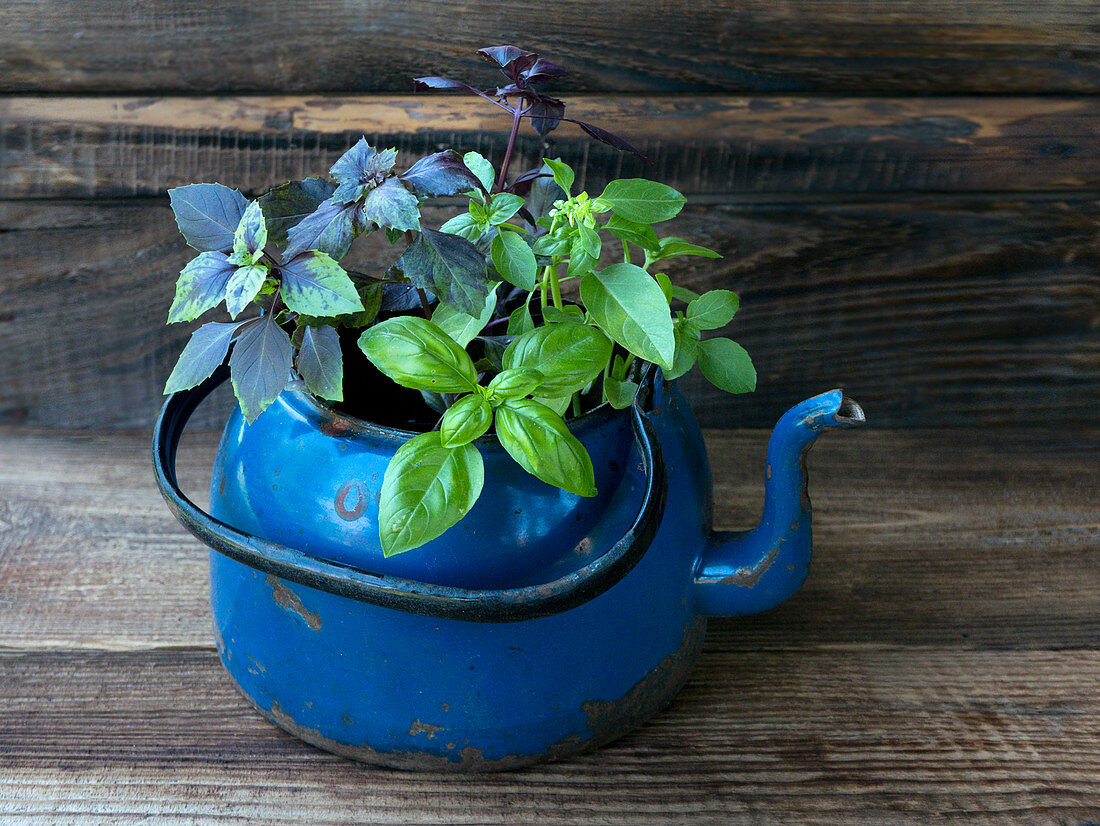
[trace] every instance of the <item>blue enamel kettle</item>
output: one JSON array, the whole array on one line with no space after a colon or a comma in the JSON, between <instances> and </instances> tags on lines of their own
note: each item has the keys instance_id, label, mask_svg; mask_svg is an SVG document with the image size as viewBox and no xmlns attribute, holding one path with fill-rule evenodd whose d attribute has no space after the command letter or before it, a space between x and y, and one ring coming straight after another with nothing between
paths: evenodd
<instances>
[{"instance_id":1,"label":"blue enamel kettle","mask_svg":"<svg viewBox=\"0 0 1100 826\"><path fill-rule=\"evenodd\" d=\"M210 547L211 603L219 654L238 690L268 719L307 742L349 758L392 767L468 771L510 769L589 750L627 733L669 703L689 675L701 647L707 617L750 614L776 606L798 590L808 572L812 533L802 454L826 427L858 425L864 418L859 406L836 389L802 402L782 416L767 446L764 516L756 529L737 535L711 531L711 472L698 424L676 385L649 373L633 406L617 411L605 405L569 423L593 460L599 494L587 500L542 483L517 466L490 435L475 442L485 462L485 488L476 506L460 523L420 549L386 559L377 540L378 497L385 468L397 448L413 434L345 416L297 391L288 390L250 426L236 410L224 430L213 471L209 515L184 496L175 479L175 453L187 419L205 396L227 377L224 366L201 386L169 397L154 433L154 466L159 487L178 520Z\"/></svg>"}]
</instances>

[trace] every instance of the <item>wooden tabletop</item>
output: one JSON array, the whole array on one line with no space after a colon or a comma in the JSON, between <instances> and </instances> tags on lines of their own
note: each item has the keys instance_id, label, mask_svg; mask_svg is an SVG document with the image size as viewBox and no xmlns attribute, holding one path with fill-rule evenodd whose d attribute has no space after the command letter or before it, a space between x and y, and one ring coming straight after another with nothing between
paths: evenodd
<instances>
[{"instance_id":1,"label":"wooden tabletop","mask_svg":"<svg viewBox=\"0 0 1100 826\"><path fill-rule=\"evenodd\" d=\"M1100 432L873 431L829 435L811 455L816 560L804 590L787 604L761 617L712 621L698 670L673 705L640 730L592 755L518 772L473 777L397 772L356 764L304 745L260 718L232 688L217 659L207 605L206 553L168 514L151 482L148 433L0 429L0 823L664 823L1091 823L1100 815ZM762 431L712 431L706 434L715 470L717 526L732 530L754 524L761 502ZM200 432L181 452L181 481L198 496L208 475L215 435Z\"/></svg>"}]
</instances>

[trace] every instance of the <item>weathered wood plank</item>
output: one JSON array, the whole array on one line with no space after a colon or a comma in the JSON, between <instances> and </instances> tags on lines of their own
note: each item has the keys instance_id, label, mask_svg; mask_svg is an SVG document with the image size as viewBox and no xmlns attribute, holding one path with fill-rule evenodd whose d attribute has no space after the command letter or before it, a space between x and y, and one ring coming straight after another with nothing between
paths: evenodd
<instances>
[{"instance_id":1,"label":"weathered wood plank","mask_svg":"<svg viewBox=\"0 0 1100 826\"><path fill-rule=\"evenodd\" d=\"M622 101L604 96L572 99L571 111L632 139L653 162L651 167L588 139L573 126L565 125L544 142L531 134L520 140L518 169L535 164L543 155L559 156L578 167L582 185L598 189L612 176L646 175L692 193L987 191L1056 191L1100 188L1100 98L959 98L651 97ZM476 98L423 95L412 97L97 98L0 98L0 197L102 197L162 194L167 187L197 180L219 180L248 190L323 172L360 135L402 149L402 164L446 145L481 151L499 162L509 125L499 111Z\"/></svg>"},{"instance_id":2,"label":"weathered wood plank","mask_svg":"<svg viewBox=\"0 0 1100 826\"><path fill-rule=\"evenodd\" d=\"M668 230L724 252L723 260L686 259L669 270L677 281L698 289L725 287L740 291L743 308L728 331L753 353L760 375L759 389L750 397L729 397L691 375L683 382L705 424L713 426L769 426L793 402L839 383L862 401L878 426L1074 425L1095 423L1100 400L1100 249L1095 242L1100 205L1093 197L992 197L838 201L825 199L743 200L690 207ZM148 426L159 406L161 388L190 331L162 326L176 275L190 256L162 200L120 202L0 202L0 335L8 345L0 367L0 419L5 422L68 427ZM359 267L376 269L392 263L394 253L378 236L356 253ZM445 216L442 208L429 208L425 222L432 227ZM211 426L223 415L213 411L197 423Z\"/></svg>"},{"instance_id":3,"label":"weathered wood plank","mask_svg":"<svg viewBox=\"0 0 1100 826\"><path fill-rule=\"evenodd\" d=\"M761 0L708 2L624 0L613 6L566 0L549 5L526 0L510 3L506 15L488 0L458 4L427 1L338 3L326 0L282 8L275 14L261 2L185 4L164 0L136 4L81 0L58 6L27 0L10 0L0 7L0 90L22 92L306 92L329 91L402 93L413 76L441 72L493 84L492 73L473 54L478 47L512 41L566 64L574 75L564 87L571 91L780 91L874 93L1094 92L1100 84L1100 44L1095 25L1095 5L1089 0L1003 1L977 4L947 0L863 0L859 2L777 3Z\"/></svg>"},{"instance_id":4,"label":"weathered wood plank","mask_svg":"<svg viewBox=\"0 0 1100 826\"><path fill-rule=\"evenodd\" d=\"M815 561L805 588L784 607L761 616L711 624L711 650L727 653L778 650L834 651L856 646L973 649L1096 648L1100 637L1100 523L1096 506L1100 432L869 431L829 434L811 454L811 493L815 506ZM206 552L173 519L152 484L148 432L102 433L0 428L0 650L140 650L169 647L213 648L207 604ZM738 531L756 524L760 512L765 431L708 431L707 440L715 477L716 527ZM183 442L180 482L197 501L204 502L217 435L201 431Z\"/></svg>"},{"instance_id":5,"label":"weathered wood plank","mask_svg":"<svg viewBox=\"0 0 1100 826\"><path fill-rule=\"evenodd\" d=\"M1030 652L885 651L862 647L850 651L727 653L708 647L693 679L669 708L640 730L592 755L512 773L477 777L386 771L352 763L303 745L261 719L234 693L213 652L184 650L113 653L32 652L0 658L0 806L6 823L167 822L310 824L363 823L541 823L906 824L910 823L1055 824L1094 822L1100 812L1100 701L1094 687L1100 676L1100 654L1094 651Z\"/></svg>"}]
</instances>

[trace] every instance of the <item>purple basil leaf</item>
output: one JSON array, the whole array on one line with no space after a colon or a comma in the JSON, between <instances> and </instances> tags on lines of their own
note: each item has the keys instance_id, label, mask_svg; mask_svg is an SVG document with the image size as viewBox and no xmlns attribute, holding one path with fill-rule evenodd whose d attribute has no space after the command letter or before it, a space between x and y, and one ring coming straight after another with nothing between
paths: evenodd
<instances>
[{"instance_id":1,"label":"purple basil leaf","mask_svg":"<svg viewBox=\"0 0 1100 826\"><path fill-rule=\"evenodd\" d=\"M193 320L208 310L218 305L224 298L228 281L236 269L223 252L207 251L200 254L184 267L177 282L175 296L168 315L168 323L172 323Z\"/></svg>"},{"instance_id":2,"label":"purple basil leaf","mask_svg":"<svg viewBox=\"0 0 1100 826\"><path fill-rule=\"evenodd\" d=\"M211 375L224 360L234 334L241 323L208 322L193 332L179 359L167 381L164 391L167 394L195 387Z\"/></svg>"},{"instance_id":3,"label":"purple basil leaf","mask_svg":"<svg viewBox=\"0 0 1100 826\"><path fill-rule=\"evenodd\" d=\"M530 190L532 185L535 180L544 174L542 169L538 168L534 168L523 173L519 176L508 186L506 191L525 197ZM548 175L551 173L544 173Z\"/></svg>"},{"instance_id":4,"label":"purple basil leaf","mask_svg":"<svg viewBox=\"0 0 1100 826\"><path fill-rule=\"evenodd\" d=\"M535 62L532 66L521 73L521 79L528 83L538 83L567 76L568 72L562 67L540 57Z\"/></svg>"},{"instance_id":5,"label":"purple basil leaf","mask_svg":"<svg viewBox=\"0 0 1100 826\"><path fill-rule=\"evenodd\" d=\"M454 307L477 318L484 309L486 298L493 285L485 257L473 244L461 237L423 228L414 243L408 247L398 262L405 274L416 286L446 297Z\"/></svg>"},{"instance_id":6,"label":"purple basil leaf","mask_svg":"<svg viewBox=\"0 0 1100 826\"><path fill-rule=\"evenodd\" d=\"M416 285L405 283L383 283L382 292L381 311L397 313L420 308L421 304ZM434 303L436 299L433 293L425 290L429 303Z\"/></svg>"},{"instance_id":7,"label":"purple basil leaf","mask_svg":"<svg viewBox=\"0 0 1100 826\"><path fill-rule=\"evenodd\" d=\"M538 59L538 55L510 45L481 48L477 53L487 60L496 64L507 74L515 77L532 66Z\"/></svg>"},{"instance_id":8,"label":"purple basil leaf","mask_svg":"<svg viewBox=\"0 0 1100 826\"><path fill-rule=\"evenodd\" d=\"M418 91L430 89L438 89L468 92L488 99L492 99L488 94L474 87L462 82L440 77L422 77L414 79L414 89Z\"/></svg>"},{"instance_id":9,"label":"purple basil leaf","mask_svg":"<svg viewBox=\"0 0 1100 826\"><path fill-rule=\"evenodd\" d=\"M319 397L334 401L342 401L343 362L339 336L336 330L330 326L307 326L304 330L296 362L297 369L309 390Z\"/></svg>"},{"instance_id":10,"label":"purple basil leaf","mask_svg":"<svg viewBox=\"0 0 1100 826\"><path fill-rule=\"evenodd\" d=\"M419 228L419 211L416 197L396 178L389 178L379 186L368 192L362 205L362 218L379 226L388 227L397 230L415 230Z\"/></svg>"},{"instance_id":11,"label":"purple basil leaf","mask_svg":"<svg viewBox=\"0 0 1100 826\"><path fill-rule=\"evenodd\" d=\"M288 335L277 323L273 313L268 312L260 319L246 326L238 338L230 359L230 371L233 388L243 414L250 425L275 400L285 387L291 370L294 349Z\"/></svg>"},{"instance_id":12,"label":"purple basil leaf","mask_svg":"<svg viewBox=\"0 0 1100 826\"><path fill-rule=\"evenodd\" d=\"M540 95L536 98L527 111L527 116L531 118L532 127L541 136L547 135L559 125L564 114L565 106L563 102L555 98Z\"/></svg>"},{"instance_id":13,"label":"purple basil leaf","mask_svg":"<svg viewBox=\"0 0 1100 826\"><path fill-rule=\"evenodd\" d=\"M537 170L538 176L531 182L527 203L527 208L533 220L532 223L549 212L555 202L569 197L553 178L552 170L545 164Z\"/></svg>"},{"instance_id":14,"label":"purple basil leaf","mask_svg":"<svg viewBox=\"0 0 1100 826\"><path fill-rule=\"evenodd\" d=\"M287 231L316 210L320 204L331 197L335 188L333 184L320 178L308 178L300 182L296 181L273 188L258 199L265 217L270 241L281 248L287 244Z\"/></svg>"},{"instance_id":15,"label":"purple basil leaf","mask_svg":"<svg viewBox=\"0 0 1100 826\"><path fill-rule=\"evenodd\" d=\"M288 231L287 236L288 245L284 254L284 258L290 258L306 250L315 249L325 253L338 260L346 255L352 241L361 229L359 218L359 204L338 204L330 199L325 201L312 213L303 219Z\"/></svg>"},{"instance_id":16,"label":"purple basil leaf","mask_svg":"<svg viewBox=\"0 0 1100 826\"><path fill-rule=\"evenodd\" d=\"M168 193L177 224L188 244L197 250L227 252L232 249L235 232L241 217L249 205L248 200L238 191L216 183L200 183L170 189Z\"/></svg>"},{"instance_id":17,"label":"purple basil leaf","mask_svg":"<svg viewBox=\"0 0 1100 826\"><path fill-rule=\"evenodd\" d=\"M567 118L562 119L576 124L589 135L593 138L617 149L631 153L641 160L648 162L648 159L629 143L623 139L601 128L588 123Z\"/></svg>"},{"instance_id":18,"label":"purple basil leaf","mask_svg":"<svg viewBox=\"0 0 1100 826\"><path fill-rule=\"evenodd\" d=\"M281 277L280 295L288 308L303 315L324 318L362 311L364 308L354 284L346 273L333 258L322 252L310 250L298 254L282 263L279 269Z\"/></svg>"},{"instance_id":19,"label":"purple basil leaf","mask_svg":"<svg viewBox=\"0 0 1100 826\"><path fill-rule=\"evenodd\" d=\"M449 196L476 189L483 189L481 182L465 165L462 158L453 150L449 149L420 159L404 173L399 176L405 183L412 186L417 195L424 197Z\"/></svg>"}]
</instances>

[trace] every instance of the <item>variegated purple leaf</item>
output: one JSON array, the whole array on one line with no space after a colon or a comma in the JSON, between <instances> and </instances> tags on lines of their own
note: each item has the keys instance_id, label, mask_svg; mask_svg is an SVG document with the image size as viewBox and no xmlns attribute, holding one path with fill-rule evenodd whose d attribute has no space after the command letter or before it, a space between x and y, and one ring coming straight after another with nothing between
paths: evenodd
<instances>
[{"instance_id":1,"label":"variegated purple leaf","mask_svg":"<svg viewBox=\"0 0 1100 826\"><path fill-rule=\"evenodd\" d=\"M479 315L484 307L487 295L495 283L490 276L485 256L472 244L464 238L428 229L422 229L415 242L407 248L398 263L413 284L447 299L456 308L473 316Z\"/></svg>"},{"instance_id":2,"label":"variegated purple leaf","mask_svg":"<svg viewBox=\"0 0 1100 826\"><path fill-rule=\"evenodd\" d=\"M334 401L343 401L342 389L343 369L340 341L337 331L332 326L307 326L304 330L296 362L296 366L308 389L319 397Z\"/></svg>"},{"instance_id":3,"label":"variegated purple leaf","mask_svg":"<svg viewBox=\"0 0 1100 826\"><path fill-rule=\"evenodd\" d=\"M200 251L214 251L227 252L232 249L235 231L242 216L249 205L248 200L238 191L216 183L199 183L168 190L170 202L178 227L189 245Z\"/></svg>"},{"instance_id":4,"label":"variegated purple leaf","mask_svg":"<svg viewBox=\"0 0 1100 826\"><path fill-rule=\"evenodd\" d=\"M302 181L295 181L273 188L258 199L265 217L269 241L281 247L287 244L287 231L316 210L323 202L331 197L335 188L332 183L320 178L308 178Z\"/></svg>"},{"instance_id":5,"label":"variegated purple leaf","mask_svg":"<svg viewBox=\"0 0 1100 826\"><path fill-rule=\"evenodd\" d=\"M398 178L389 178L380 185L367 193L362 205L362 218L377 225L403 231L419 229L419 212L417 198L406 189Z\"/></svg>"},{"instance_id":6,"label":"variegated purple leaf","mask_svg":"<svg viewBox=\"0 0 1100 826\"><path fill-rule=\"evenodd\" d=\"M454 195L471 190L483 188L480 180L465 165L462 158L454 150L449 149L422 158L400 176L401 180L413 187L416 194L422 197L433 197Z\"/></svg>"},{"instance_id":7,"label":"variegated purple leaf","mask_svg":"<svg viewBox=\"0 0 1100 826\"><path fill-rule=\"evenodd\" d=\"M245 326L237 341L230 359L230 372L233 388L243 414L250 425L275 400L285 387L291 370L294 350L288 335L277 323L273 314L269 312L260 319Z\"/></svg>"},{"instance_id":8,"label":"variegated purple leaf","mask_svg":"<svg viewBox=\"0 0 1100 826\"><path fill-rule=\"evenodd\" d=\"M325 201L312 213L304 218L287 232L287 247L284 254L284 258L290 258L304 251L314 249L325 253L337 260L346 255L353 239L363 228L359 216L360 208L358 204L339 204L330 199Z\"/></svg>"},{"instance_id":9,"label":"variegated purple leaf","mask_svg":"<svg viewBox=\"0 0 1100 826\"><path fill-rule=\"evenodd\" d=\"M283 262L279 269L281 277L280 295L288 308L303 315L325 318L362 311L364 307L353 283L347 274L334 259L322 252L305 251Z\"/></svg>"},{"instance_id":10,"label":"variegated purple leaf","mask_svg":"<svg viewBox=\"0 0 1100 826\"><path fill-rule=\"evenodd\" d=\"M240 327L240 323L210 322L198 328L191 336L166 383L164 393L168 394L195 387L211 375L224 360L235 332Z\"/></svg>"},{"instance_id":11,"label":"variegated purple leaf","mask_svg":"<svg viewBox=\"0 0 1100 826\"><path fill-rule=\"evenodd\" d=\"M218 305L224 298L228 281L234 273L236 268L222 252L208 251L200 254L185 266L177 280L175 296L168 315L168 323L180 322L193 320L208 310Z\"/></svg>"}]
</instances>

